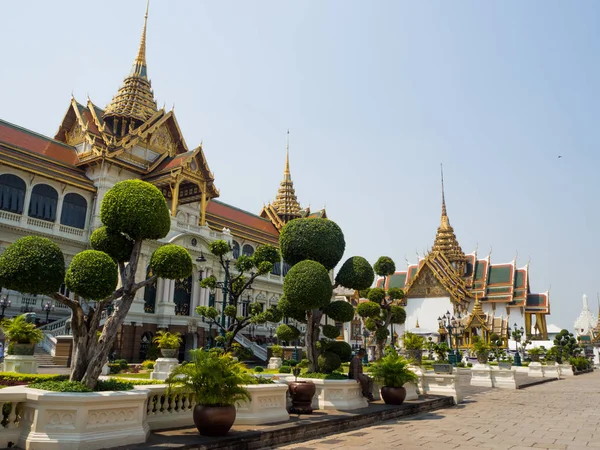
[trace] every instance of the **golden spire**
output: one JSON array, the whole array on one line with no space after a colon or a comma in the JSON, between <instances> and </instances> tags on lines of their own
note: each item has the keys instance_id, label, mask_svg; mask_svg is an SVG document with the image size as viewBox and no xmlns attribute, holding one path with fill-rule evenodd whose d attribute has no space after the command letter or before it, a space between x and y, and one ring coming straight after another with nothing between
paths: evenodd
<instances>
[{"instance_id":1,"label":"golden spire","mask_svg":"<svg viewBox=\"0 0 600 450\"><path fill-rule=\"evenodd\" d=\"M414 328L420 328L418 319L417 317L416 323L416 327Z\"/></svg>"},{"instance_id":2,"label":"golden spire","mask_svg":"<svg viewBox=\"0 0 600 450\"><path fill-rule=\"evenodd\" d=\"M476 294L475 297L475 302L472 313L475 316L484 316L484 314L481 303L480 302L478 296L478 294Z\"/></svg>"},{"instance_id":3,"label":"golden spire","mask_svg":"<svg viewBox=\"0 0 600 450\"><path fill-rule=\"evenodd\" d=\"M104 118L111 117L117 117L134 119L144 122L158 111L158 109L147 73L146 54L146 36L149 2L148 0L147 3L140 45L135 60L129 75L125 78L124 83L105 110ZM125 134L125 130L121 130L121 134Z\"/></svg>"},{"instance_id":4,"label":"golden spire","mask_svg":"<svg viewBox=\"0 0 600 450\"><path fill-rule=\"evenodd\" d=\"M287 133L286 154L286 160L283 179L280 185L275 201L273 202L273 206L277 212L278 215L285 223L295 218L300 217L300 206L296 196L291 177L289 162L289 129Z\"/></svg>"},{"instance_id":5,"label":"golden spire","mask_svg":"<svg viewBox=\"0 0 600 450\"><path fill-rule=\"evenodd\" d=\"M437 231L432 251L437 251L443 253L460 275L464 275L466 261L467 259L458 242L448 217L446 208L443 175L443 167L441 167L442 204L442 209L440 225Z\"/></svg>"}]
</instances>

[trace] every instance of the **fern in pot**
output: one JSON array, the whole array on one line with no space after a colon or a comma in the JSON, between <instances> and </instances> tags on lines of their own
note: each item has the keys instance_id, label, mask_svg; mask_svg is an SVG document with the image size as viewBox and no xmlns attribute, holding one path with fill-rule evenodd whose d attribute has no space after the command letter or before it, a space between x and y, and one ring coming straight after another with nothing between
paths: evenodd
<instances>
[{"instance_id":1,"label":"fern in pot","mask_svg":"<svg viewBox=\"0 0 600 450\"><path fill-rule=\"evenodd\" d=\"M41 330L32 323L27 320L26 315L22 315L9 319L5 319L1 322L0 327L9 342L7 354L12 355L34 355L35 345L43 340L44 336Z\"/></svg>"},{"instance_id":2,"label":"fern in pot","mask_svg":"<svg viewBox=\"0 0 600 450\"><path fill-rule=\"evenodd\" d=\"M381 396L386 404L391 404L398 405L402 404L407 394L403 384L410 382L416 383L418 379L417 375L409 369L409 361L401 357L394 351L390 351L378 361L369 367L369 373L378 383L382 385L381 392Z\"/></svg>"},{"instance_id":3,"label":"fern in pot","mask_svg":"<svg viewBox=\"0 0 600 450\"><path fill-rule=\"evenodd\" d=\"M166 382L168 386L168 395L175 394L191 394L195 396L196 405L193 411L193 420L201 435L208 436L223 436L228 433L236 418L235 402L251 400L250 394L243 386L256 383L255 377L245 371L243 364L234 360L231 354L206 351L202 349L190 350L191 361L187 364L174 368Z\"/></svg>"},{"instance_id":4,"label":"fern in pot","mask_svg":"<svg viewBox=\"0 0 600 450\"><path fill-rule=\"evenodd\" d=\"M163 357L166 358L174 358L177 356L179 347L180 347L182 340L181 336L179 332L173 333L167 331L159 330L153 340L153 341L157 346L160 350Z\"/></svg>"}]
</instances>

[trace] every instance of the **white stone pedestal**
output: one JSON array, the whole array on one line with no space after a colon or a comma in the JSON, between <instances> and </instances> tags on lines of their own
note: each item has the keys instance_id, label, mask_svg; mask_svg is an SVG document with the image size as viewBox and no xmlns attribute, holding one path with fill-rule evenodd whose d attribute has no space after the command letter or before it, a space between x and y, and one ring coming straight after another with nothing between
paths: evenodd
<instances>
[{"instance_id":1,"label":"white stone pedestal","mask_svg":"<svg viewBox=\"0 0 600 450\"><path fill-rule=\"evenodd\" d=\"M515 377L516 369L506 369L492 368L491 374L493 387L503 389L517 389L517 385Z\"/></svg>"},{"instance_id":2,"label":"white stone pedestal","mask_svg":"<svg viewBox=\"0 0 600 450\"><path fill-rule=\"evenodd\" d=\"M268 364L267 369L279 369L282 365L282 359L279 357L271 357Z\"/></svg>"},{"instance_id":3,"label":"white stone pedestal","mask_svg":"<svg viewBox=\"0 0 600 450\"><path fill-rule=\"evenodd\" d=\"M405 388L407 393L406 396L405 401L418 400L419 396L417 390L417 386L415 383L409 382L405 383L403 387Z\"/></svg>"},{"instance_id":4,"label":"white stone pedestal","mask_svg":"<svg viewBox=\"0 0 600 450\"><path fill-rule=\"evenodd\" d=\"M528 376L531 377L543 378L544 376L543 367L541 363L537 362L531 362L528 367Z\"/></svg>"},{"instance_id":5,"label":"white stone pedestal","mask_svg":"<svg viewBox=\"0 0 600 450\"><path fill-rule=\"evenodd\" d=\"M423 374L422 394L426 394L452 396L456 405L462 402L463 396L459 384L459 373L451 374L437 374L428 372Z\"/></svg>"},{"instance_id":6,"label":"white stone pedestal","mask_svg":"<svg viewBox=\"0 0 600 450\"><path fill-rule=\"evenodd\" d=\"M34 355L7 355L4 359L4 372L28 373L33 374L37 373L37 361Z\"/></svg>"},{"instance_id":7,"label":"white stone pedestal","mask_svg":"<svg viewBox=\"0 0 600 450\"><path fill-rule=\"evenodd\" d=\"M156 361L153 372L150 374L150 378L154 380L166 380L174 368L179 365L177 358L158 358Z\"/></svg>"},{"instance_id":8,"label":"white stone pedestal","mask_svg":"<svg viewBox=\"0 0 600 450\"><path fill-rule=\"evenodd\" d=\"M367 400L363 397L360 383L354 380L328 380L301 378L299 376L298 381L310 381L315 384L316 390L312 403L313 409L327 410L331 409L338 410L350 410L364 408L368 406Z\"/></svg>"},{"instance_id":9,"label":"white stone pedestal","mask_svg":"<svg viewBox=\"0 0 600 450\"><path fill-rule=\"evenodd\" d=\"M109 362L105 362L105 363L102 368L101 373L101 375L108 376L106 375L110 375L110 369L108 363Z\"/></svg>"},{"instance_id":10,"label":"white stone pedestal","mask_svg":"<svg viewBox=\"0 0 600 450\"><path fill-rule=\"evenodd\" d=\"M556 365L549 365L543 366L543 371L545 379L546 378L556 378L556 379L560 378L560 369L558 364L554 364Z\"/></svg>"},{"instance_id":11,"label":"white stone pedestal","mask_svg":"<svg viewBox=\"0 0 600 450\"><path fill-rule=\"evenodd\" d=\"M417 383L416 384L417 392L418 394L422 394L424 393L423 382L423 378L424 372L420 366L414 365L409 365L409 370L410 370L417 375L418 379Z\"/></svg>"},{"instance_id":12,"label":"white stone pedestal","mask_svg":"<svg viewBox=\"0 0 600 450\"><path fill-rule=\"evenodd\" d=\"M472 367L471 372L472 374L470 384L472 386L489 387L493 387L491 372L491 368L489 364L483 364L477 363Z\"/></svg>"},{"instance_id":13,"label":"white stone pedestal","mask_svg":"<svg viewBox=\"0 0 600 450\"><path fill-rule=\"evenodd\" d=\"M574 374L573 369L571 364L561 364L559 365L560 375L563 377L567 377L574 376Z\"/></svg>"}]
</instances>

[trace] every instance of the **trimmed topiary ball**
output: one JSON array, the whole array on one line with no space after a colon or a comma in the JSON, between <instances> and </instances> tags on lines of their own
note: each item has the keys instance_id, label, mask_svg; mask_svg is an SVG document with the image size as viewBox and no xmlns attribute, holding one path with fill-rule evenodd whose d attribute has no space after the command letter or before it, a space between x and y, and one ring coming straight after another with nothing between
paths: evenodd
<instances>
[{"instance_id":1,"label":"trimmed topiary ball","mask_svg":"<svg viewBox=\"0 0 600 450\"><path fill-rule=\"evenodd\" d=\"M345 242L343 232L337 224L329 219L317 218L300 218L288 222L281 231L279 241L281 253L285 261L293 266L301 261L310 260L319 262L328 270L332 270L338 263L342 257L345 249Z\"/></svg>"},{"instance_id":2,"label":"trimmed topiary ball","mask_svg":"<svg viewBox=\"0 0 600 450\"><path fill-rule=\"evenodd\" d=\"M335 339L340 335L340 331L339 330L336 326L327 324L323 326L322 330L322 334L326 337L330 339Z\"/></svg>"},{"instance_id":3,"label":"trimmed topiary ball","mask_svg":"<svg viewBox=\"0 0 600 450\"><path fill-rule=\"evenodd\" d=\"M129 261L133 248L134 242L122 233L110 232L106 226L102 226L93 232L90 238L90 243L93 249L104 252L119 262L124 262Z\"/></svg>"},{"instance_id":4,"label":"trimmed topiary ball","mask_svg":"<svg viewBox=\"0 0 600 450\"><path fill-rule=\"evenodd\" d=\"M279 340L286 342L291 342L297 339L300 335L300 331L296 327L286 324L282 324L278 326L276 331L276 335Z\"/></svg>"},{"instance_id":5,"label":"trimmed topiary ball","mask_svg":"<svg viewBox=\"0 0 600 450\"><path fill-rule=\"evenodd\" d=\"M75 255L66 273L65 280L65 285L69 290L86 299L94 301L104 299L113 293L116 288L118 281L118 270L117 265L113 259L107 254L103 252L95 250L87 250Z\"/></svg>"},{"instance_id":6,"label":"trimmed topiary ball","mask_svg":"<svg viewBox=\"0 0 600 450\"><path fill-rule=\"evenodd\" d=\"M354 307L349 303L345 301L331 301L323 310L324 313L332 319L339 322L349 322L353 320L355 313Z\"/></svg>"},{"instance_id":7,"label":"trimmed topiary ball","mask_svg":"<svg viewBox=\"0 0 600 450\"><path fill-rule=\"evenodd\" d=\"M306 321L306 311L302 309L296 307L289 302L285 296L282 296L277 305L278 309L284 317L292 318L293 319L302 322Z\"/></svg>"},{"instance_id":8,"label":"trimmed topiary ball","mask_svg":"<svg viewBox=\"0 0 600 450\"><path fill-rule=\"evenodd\" d=\"M4 288L26 293L40 295L49 295L58 291L64 279L65 273L65 263L63 254L57 244L46 238L35 236L28 236L19 239L9 246L0 257L0 283Z\"/></svg>"},{"instance_id":9,"label":"trimmed topiary ball","mask_svg":"<svg viewBox=\"0 0 600 450\"><path fill-rule=\"evenodd\" d=\"M382 256L376 262L373 267L376 274L380 276L386 276L393 275L396 269L394 261L390 257Z\"/></svg>"},{"instance_id":10,"label":"trimmed topiary ball","mask_svg":"<svg viewBox=\"0 0 600 450\"><path fill-rule=\"evenodd\" d=\"M150 262L150 266L154 274L161 278L172 279L184 279L191 275L193 268L193 263L189 252L183 247L173 244L167 244L156 249L152 255Z\"/></svg>"},{"instance_id":11,"label":"trimmed topiary ball","mask_svg":"<svg viewBox=\"0 0 600 450\"><path fill-rule=\"evenodd\" d=\"M257 267L263 262L268 262L274 264L280 262L281 256L278 249L272 245L267 244L263 244L258 247L254 253L253 256L255 264Z\"/></svg>"},{"instance_id":12,"label":"trimmed topiary ball","mask_svg":"<svg viewBox=\"0 0 600 450\"><path fill-rule=\"evenodd\" d=\"M292 267L284 278L283 290L285 296L294 308L305 310L324 307L331 301L332 294L333 290L329 274L323 265L315 261L309 260L305 260L300 262Z\"/></svg>"},{"instance_id":13,"label":"trimmed topiary ball","mask_svg":"<svg viewBox=\"0 0 600 450\"><path fill-rule=\"evenodd\" d=\"M380 288L373 288L369 290L367 299L368 298L371 302L379 303L378 304L385 299L386 295L386 293L384 289Z\"/></svg>"},{"instance_id":14,"label":"trimmed topiary ball","mask_svg":"<svg viewBox=\"0 0 600 450\"><path fill-rule=\"evenodd\" d=\"M152 184L139 180L125 180L117 183L106 193L102 202L100 213L102 223L114 232L122 232L134 240L139 239L159 239L165 237L170 229L170 214L163 194Z\"/></svg>"},{"instance_id":15,"label":"trimmed topiary ball","mask_svg":"<svg viewBox=\"0 0 600 450\"><path fill-rule=\"evenodd\" d=\"M330 373L336 370L340 367L342 362L340 358L337 354L330 351L326 351L318 357L318 361L317 361L320 373Z\"/></svg>"},{"instance_id":16,"label":"trimmed topiary ball","mask_svg":"<svg viewBox=\"0 0 600 450\"><path fill-rule=\"evenodd\" d=\"M375 275L373 269L367 260L360 256L355 256L347 259L340 269L335 279L336 283L349 289L363 290L370 287L374 280Z\"/></svg>"},{"instance_id":17,"label":"trimmed topiary ball","mask_svg":"<svg viewBox=\"0 0 600 450\"><path fill-rule=\"evenodd\" d=\"M377 341L386 340L389 335L389 330L385 327L386 328L382 327L376 330L375 336Z\"/></svg>"},{"instance_id":18,"label":"trimmed topiary ball","mask_svg":"<svg viewBox=\"0 0 600 450\"><path fill-rule=\"evenodd\" d=\"M405 310L402 306L394 305L391 308L391 322L395 324L404 324L406 320L406 314Z\"/></svg>"},{"instance_id":19,"label":"trimmed topiary ball","mask_svg":"<svg viewBox=\"0 0 600 450\"><path fill-rule=\"evenodd\" d=\"M341 362L349 362L352 358L352 347L347 342L343 341L335 341L327 344L327 350L336 354L340 357Z\"/></svg>"},{"instance_id":20,"label":"trimmed topiary ball","mask_svg":"<svg viewBox=\"0 0 600 450\"><path fill-rule=\"evenodd\" d=\"M381 311L380 305L374 302L370 301L368 302L363 302L358 305L356 310L358 315L365 318L374 318L378 317Z\"/></svg>"}]
</instances>

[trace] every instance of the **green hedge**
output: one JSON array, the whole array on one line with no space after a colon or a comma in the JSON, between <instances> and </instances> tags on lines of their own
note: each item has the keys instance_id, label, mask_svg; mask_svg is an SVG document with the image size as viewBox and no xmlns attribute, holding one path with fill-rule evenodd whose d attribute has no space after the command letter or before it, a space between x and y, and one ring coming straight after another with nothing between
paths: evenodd
<instances>
[{"instance_id":1,"label":"green hedge","mask_svg":"<svg viewBox=\"0 0 600 450\"><path fill-rule=\"evenodd\" d=\"M22 385L34 382L59 381L64 381L69 379L68 375L58 375L36 374L23 374L12 372L0 372L0 386L9 386Z\"/></svg>"},{"instance_id":2,"label":"green hedge","mask_svg":"<svg viewBox=\"0 0 600 450\"><path fill-rule=\"evenodd\" d=\"M82 383L77 381L44 381L30 384L29 387L39 389L57 392L92 392L92 390L87 387ZM123 381L112 379L107 380L99 380L97 385L95 391L124 391L133 389L133 383L127 381Z\"/></svg>"},{"instance_id":3,"label":"green hedge","mask_svg":"<svg viewBox=\"0 0 600 450\"><path fill-rule=\"evenodd\" d=\"M348 376L338 372L327 373L322 373L312 372L314 373L307 372L300 375L303 378L319 379L330 380L347 380Z\"/></svg>"}]
</instances>

